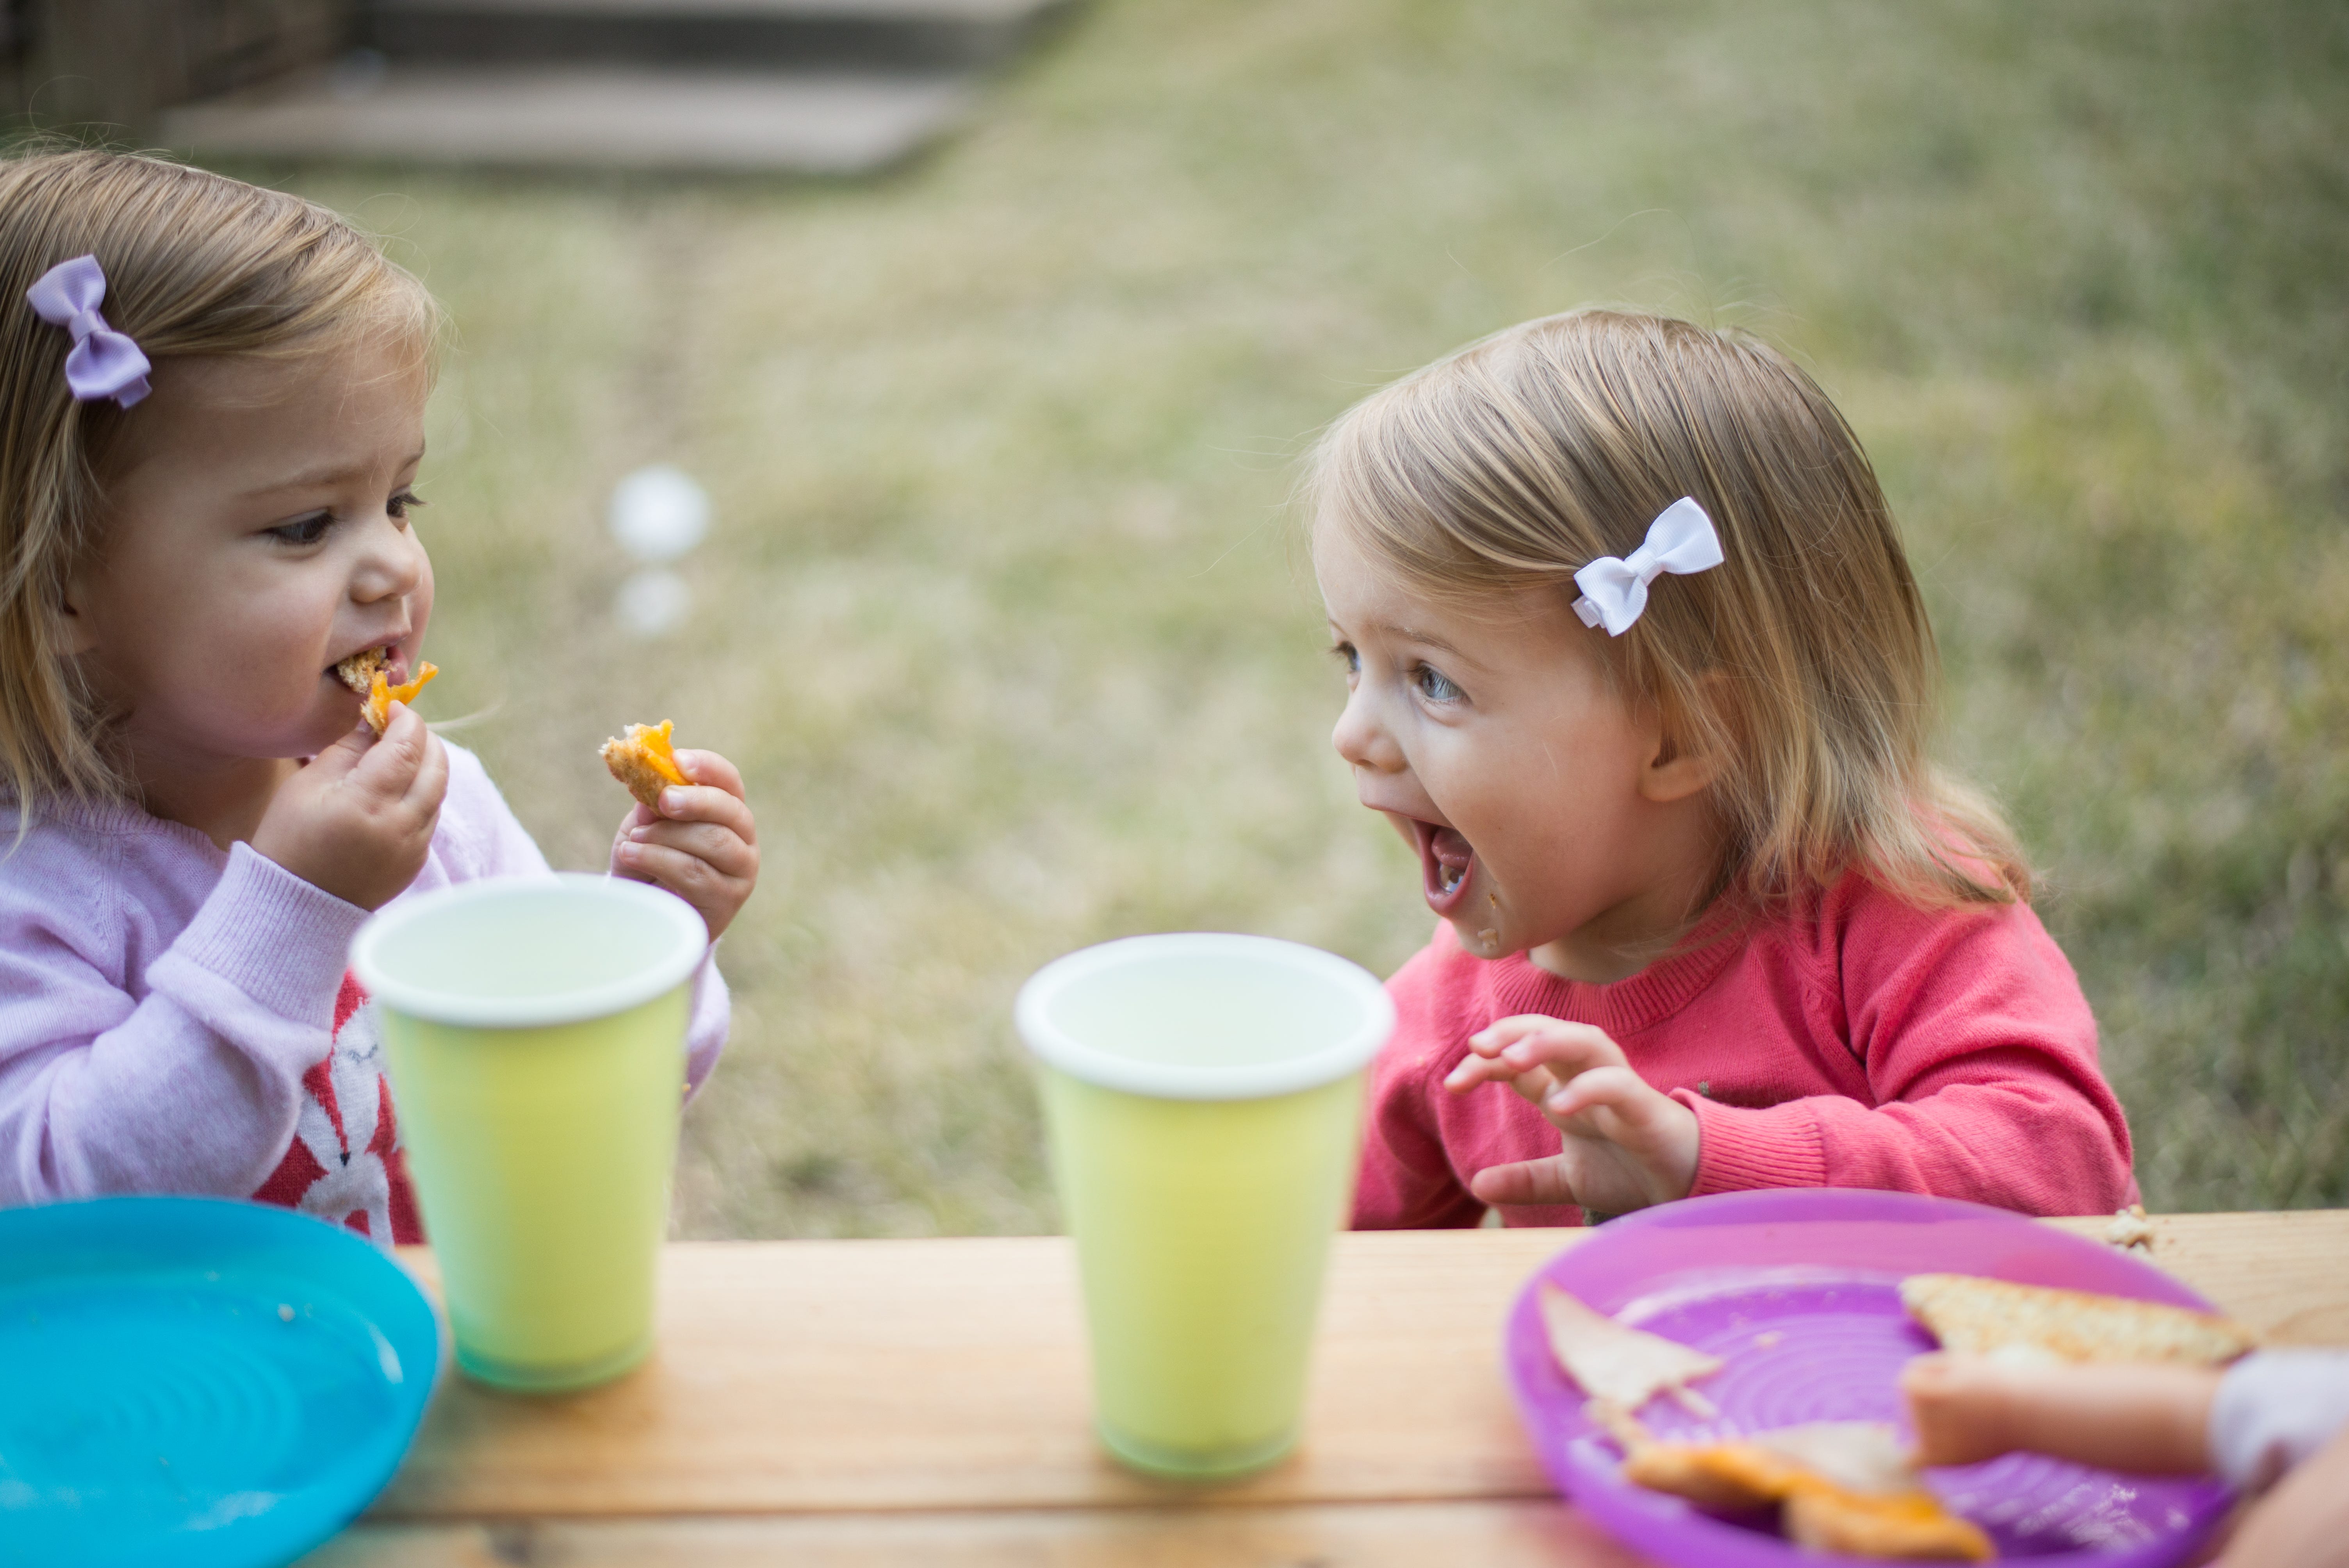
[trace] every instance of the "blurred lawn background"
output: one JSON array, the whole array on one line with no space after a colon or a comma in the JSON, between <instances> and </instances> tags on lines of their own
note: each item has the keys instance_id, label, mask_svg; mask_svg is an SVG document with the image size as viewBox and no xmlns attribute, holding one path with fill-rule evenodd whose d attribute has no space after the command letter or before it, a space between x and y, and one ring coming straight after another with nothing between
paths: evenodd
<instances>
[{"instance_id":1,"label":"blurred lawn background","mask_svg":"<svg viewBox=\"0 0 2349 1568\"><path fill-rule=\"evenodd\" d=\"M1054 1226L1030 1088L1007 1022L1016 985L1054 954L1138 930L1216 927L1288 935L1392 970L1429 932L1414 865L1353 795L1325 739L1341 693L1286 500L1309 433L1370 388L1492 328L1583 302L1619 302L1753 327L1798 356L1838 399L1879 465L1930 598L1949 666L1948 758L2007 799L2047 875L2042 909L2085 978L2155 1207L2200 1209L2349 1203L2349 450L2342 440L2349 340L2349 9L2320 3L1631 4L1567 0L1100 0L935 157L874 184L531 180L369 170L261 171L386 232L451 308L460 334L433 410L424 527L440 571L436 697L558 863L598 867L624 802L593 752L623 721L663 717L743 767L763 829L764 883L722 949L738 1010L729 1058L688 1114L677 1223L698 1237L1020 1232ZM668 643L628 642L608 608L628 564L602 530L612 481L648 460L678 461L714 492L715 533L685 564L700 612Z\"/></svg>"}]
</instances>

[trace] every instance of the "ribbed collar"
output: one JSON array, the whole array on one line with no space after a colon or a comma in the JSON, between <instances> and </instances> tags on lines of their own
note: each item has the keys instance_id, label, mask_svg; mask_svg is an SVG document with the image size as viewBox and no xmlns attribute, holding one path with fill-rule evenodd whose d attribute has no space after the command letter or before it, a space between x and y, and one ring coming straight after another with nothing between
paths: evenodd
<instances>
[{"instance_id":1,"label":"ribbed collar","mask_svg":"<svg viewBox=\"0 0 2349 1568\"><path fill-rule=\"evenodd\" d=\"M1615 983L1595 984L1563 979L1537 967L1524 952L1491 963L1486 983L1493 997L1496 1018L1527 1012L1592 1025L1619 1038L1661 1023L1701 995L1744 946L1748 934L1733 914L1718 910L1706 917L1679 948L1639 973Z\"/></svg>"}]
</instances>

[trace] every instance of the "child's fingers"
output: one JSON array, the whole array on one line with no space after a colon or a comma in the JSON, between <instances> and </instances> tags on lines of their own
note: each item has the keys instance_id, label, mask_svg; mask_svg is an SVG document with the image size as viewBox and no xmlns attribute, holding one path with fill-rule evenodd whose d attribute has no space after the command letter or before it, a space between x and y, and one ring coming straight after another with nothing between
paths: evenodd
<instances>
[{"instance_id":1,"label":"child's fingers","mask_svg":"<svg viewBox=\"0 0 2349 1568\"><path fill-rule=\"evenodd\" d=\"M428 754L429 735L419 716L401 703L393 702L385 731L366 750L350 772L352 779L386 798L397 799L406 796Z\"/></svg>"},{"instance_id":2,"label":"child's fingers","mask_svg":"<svg viewBox=\"0 0 2349 1568\"><path fill-rule=\"evenodd\" d=\"M1980 1361L1940 1353L1918 1357L1903 1367L1898 1381L1915 1430L1917 1462L1929 1465L1967 1464L2007 1451L2002 1430L2006 1389L1993 1369Z\"/></svg>"},{"instance_id":3,"label":"child's fingers","mask_svg":"<svg viewBox=\"0 0 2349 1568\"><path fill-rule=\"evenodd\" d=\"M1523 1099L1538 1106L1558 1082L1547 1068L1537 1068L1523 1072L1505 1061L1471 1056L1463 1059L1447 1077L1444 1084L1448 1091L1456 1094L1465 1093L1485 1083L1505 1082Z\"/></svg>"},{"instance_id":4,"label":"child's fingers","mask_svg":"<svg viewBox=\"0 0 2349 1568\"><path fill-rule=\"evenodd\" d=\"M676 751L674 755L680 770L697 785L714 787L740 799L745 799L745 788L740 772L729 759L713 751L688 748Z\"/></svg>"},{"instance_id":5,"label":"child's fingers","mask_svg":"<svg viewBox=\"0 0 2349 1568\"><path fill-rule=\"evenodd\" d=\"M1623 1066L1627 1059L1619 1046L1602 1031L1591 1026L1547 1018L1538 1020L1538 1026L1513 1029L1514 1038L1504 1033L1504 1026L1518 1025L1519 1019L1504 1020L1486 1032L1503 1040L1495 1058L1519 1073L1545 1066L1562 1079L1599 1068Z\"/></svg>"},{"instance_id":6,"label":"child's fingers","mask_svg":"<svg viewBox=\"0 0 2349 1568\"><path fill-rule=\"evenodd\" d=\"M352 773L373 748L377 738L372 730L362 722L352 730L318 753L307 766L322 779L344 778Z\"/></svg>"},{"instance_id":7,"label":"child's fingers","mask_svg":"<svg viewBox=\"0 0 2349 1568\"><path fill-rule=\"evenodd\" d=\"M729 830L749 842L756 842L755 823L747 803L739 796L712 786L668 787L662 789L657 812L664 820L679 822L708 822Z\"/></svg>"},{"instance_id":8,"label":"child's fingers","mask_svg":"<svg viewBox=\"0 0 2349 1568\"><path fill-rule=\"evenodd\" d=\"M699 857L658 844L633 842L624 845L616 860L625 874L665 887L707 914L711 908L740 903L740 879L730 877Z\"/></svg>"},{"instance_id":9,"label":"child's fingers","mask_svg":"<svg viewBox=\"0 0 2349 1568\"><path fill-rule=\"evenodd\" d=\"M446 748L439 738L425 728L422 736L423 756L404 794L404 803L425 816L436 815L445 797L450 772Z\"/></svg>"},{"instance_id":10,"label":"child's fingers","mask_svg":"<svg viewBox=\"0 0 2349 1568\"><path fill-rule=\"evenodd\" d=\"M1601 1109L1612 1111L1637 1129L1652 1120L1660 1106L1676 1108L1676 1103L1649 1085L1628 1067L1610 1066L1592 1068L1562 1082L1540 1102L1546 1114L1556 1120L1564 1120Z\"/></svg>"},{"instance_id":11,"label":"child's fingers","mask_svg":"<svg viewBox=\"0 0 2349 1568\"><path fill-rule=\"evenodd\" d=\"M1487 1082L1504 1081L1516 1076L1516 1069L1492 1057L1472 1055L1463 1058L1448 1074L1445 1082L1446 1088L1456 1094Z\"/></svg>"},{"instance_id":12,"label":"child's fingers","mask_svg":"<svg viewBox=\"0 0 2349 1568\"><path fill-rule=\"evenodd\" d=\"M1479 1201L1495 1205L1573 1205L1578 1202L1569 1178L1568 1161L1561 1156L1485 1168L1472 1178L1471 1191Z\"/></svg>"},{"instance_id":13,"label":"child's fingers","mask_svg":"<svg viewBox=\"0 0 2349 1568\"><path fill-rule=\"evenodd\" d=\"M683 822L660 822L628 830L623 848L655 846L676 851L706 861L725 875L746 879L756 874L759 861L757 850L729 828L705 823Z\"/></svg>"},{"instance_id":14,"label":"child's fingers","mask_svg":"<svg viewBox=\"0 0 2349 1568\"><path fill-rule=\"evenodd\" d=\"M1560 1020L1542 1015L1514 1015L1495 1021L1471 1037L1468 1043L1473 1051L1484 1056L1495 1056L1507 1047L1529 1036L1560 1024Z\"/></svg>"}]
</instances>

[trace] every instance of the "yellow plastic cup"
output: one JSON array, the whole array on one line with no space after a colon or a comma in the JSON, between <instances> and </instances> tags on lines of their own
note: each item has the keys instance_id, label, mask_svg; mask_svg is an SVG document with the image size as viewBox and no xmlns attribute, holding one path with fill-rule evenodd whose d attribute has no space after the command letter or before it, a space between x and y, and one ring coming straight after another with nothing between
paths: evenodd
<instances>
[{"instance_id":1,"label":"yellow plastic cup","mask_svg":"<svg viewBox=\"0 0 2349 1568\"><path fill-rule=\"evenodd\" d=\"M1060 1197L1077 1247L1092 1343L1097 1435L1113 1457L1143 1471L1194 1480L1237 1477L1276 1462L1298 1443L1309 1349L1330 1240L1348 1212L1359 1146L1364 1068L1392 1033L1394 1008L1378 980L1349 961L1296 944L1250 936L1192 934L1130 938L1083 950L1048 965L1025 985L1015 1006L1018 1030L1040 1064L1042 1098Z\"/></svg>"},{"instance_id":2,"label":"yellow plastic cup","mask_svg":"<svg viewBox=\"0 0 2349 1568\"><path fill-rule=\"evenodd\" d=\"M459 1366L481 1382L523 1391L561 1391L604 1382L636 1366L652 1348L655 1270L666 1227L684 1079L688 980L709 946L701 916L672 894L626 880L569 875L484 881L433 891L378 913L355 938L351 964L378 1015L409 1172L438 1260Z\"/></svg>"}]
</instances>

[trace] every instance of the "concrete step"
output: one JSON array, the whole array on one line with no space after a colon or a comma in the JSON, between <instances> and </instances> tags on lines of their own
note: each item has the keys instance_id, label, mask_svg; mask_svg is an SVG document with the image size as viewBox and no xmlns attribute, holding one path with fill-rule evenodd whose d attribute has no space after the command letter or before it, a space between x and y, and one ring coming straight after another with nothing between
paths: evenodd
<instances>
[{"instance_id":1,"label":"concrete step","mask_svg":"<svg viewBox=\"0 0 2349 1568\"><path fill-rule=\"evenodd\" d=\"M927 71L986 67L1009 59L1060 7L1060 0L363 0L359 20L360 39L395 60L477 66L510 64L583 64Z\"/></svg>"},{"instance_id":2,"label":"concrete step","mask_svg":"<svg viewBox=\"0 0 2349 1568\"><path fill-rule=\"evenodd\" d=\"M347 160L511 167L796 172L823 175L866 174L900 160L959 120L973 103L978 78L968 74L897 75L604 67L506 68L411 64L396 60L288 80L263 90L183 107L165 115L162 139L200 158L252 157L298 161Z\"/></svg>"}]
</instances>

